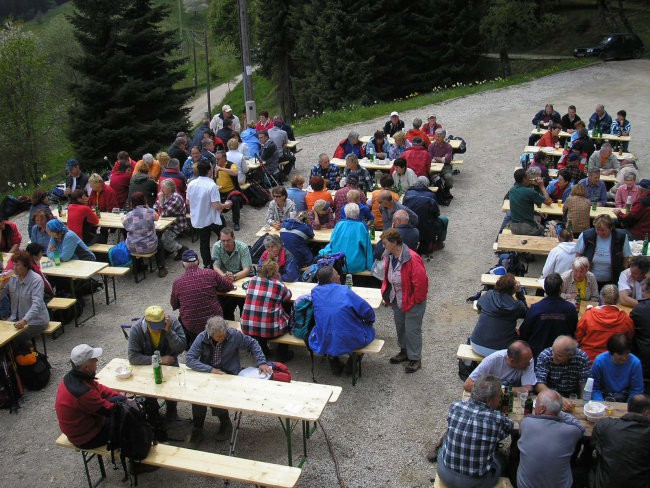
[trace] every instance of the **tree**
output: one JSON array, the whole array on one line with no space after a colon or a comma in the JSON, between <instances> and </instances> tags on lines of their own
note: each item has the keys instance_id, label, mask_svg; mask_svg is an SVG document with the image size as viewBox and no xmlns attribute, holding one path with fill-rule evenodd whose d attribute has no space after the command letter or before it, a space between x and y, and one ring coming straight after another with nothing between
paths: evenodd
<instances>
[{"instance_id":1,"label":"tree","mask_svg":"<svg viewBox=\"0 0 650 488\"><path fill-rule=\"evenodd\" d=\"M3 176L0 180L0 191L6 191L8 182L35 184L40 180L39 161L47 144L47 136L57 114L57 108L51 97L50 73L47 61L42 53L42 48L31 33L25 32L18 27L9 24L0 30L0 105L3 109L0 119L0 151L3 155L0 165Z\"/></svg>"},{"instance_id":2,"label":"tree","mask_svg":"<svg viewBox=\"0 0 650 488\"><path fill-rule=\"evenodd\" d=\"M105 155L112 159L121 149L139 155L143 152L153 152L168 144L178 131L186 130L188 109L184 105L189 95L187 91L173 88L174 83L183 77L177 72L178 62L171 57L177 48L173 36L160 30L159 24L168 14L166 7L153 7L150 0L73 0L76 9L70 18L83 54L73 61L73 67L82 75L79 80L70 84L75 102L70 111L70 139L81 162L90 167L99 168Z\"/></svg>"}]
</instances>

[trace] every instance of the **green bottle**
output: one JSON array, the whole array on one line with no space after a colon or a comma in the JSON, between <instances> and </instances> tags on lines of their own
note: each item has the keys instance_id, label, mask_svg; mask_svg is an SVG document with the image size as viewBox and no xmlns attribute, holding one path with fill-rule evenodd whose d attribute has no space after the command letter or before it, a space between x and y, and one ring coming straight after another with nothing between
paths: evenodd
<instances>
[{"instance_id":1,"label":"green bottle","mask_svg":"<svg viewBox=\"0 0 650 488\"><path fill-rule=\"evenodd\" d=\"M592 210L595 211L597 210L598 204L598 200L595 198L593 198L592 203Z\"/></svg>"},{"instance_id":2,"label":"green bottle","mask_svg":"<svg viewBox=\"0 0 650 488\"><path fill-rule=\"evenodd\" d=\"M152 358L152 364L155 384L161 384L163 381L163 377L162 368L160 364L160 352L156 350Z\"/></svg>"},{"instance_id":3,"label":"green bottle","mask_svg":"<svg viewBox=\"0 0 650 488\"><path fill-rule=\"evenodd\" d=\"M101 216L100 210L99 207L98 202L96 202L95 207L95 212L98 218L102 217Z\"/></svg>"},{"instance_id":4,"label":"green bottle","mask_svg":"<svg viewBox=\"0 0 650 488\"><path fill-rule=\"evenodd\" d=\"M63 207L61 203L59 202L57 206L58 218L59 216L59 218L63 216Z\"/></svg>"},{"instance_id":5,"label":"green bottle","mask_svg":"<svg viewBox=\"0 0 650 488\"><path fill-rule=\"evenodd\" d=\"M55 266L60 266L61 264L61 262L59 252L60 251L56 250L54 252L54 262Z\"/></svg>"},{"instance_id":6,"label":"green bottle","mask_svg":"<svg viewBox=\"0 0 650 488\"><path fill-rule=\"evenodd\" d=\"M564 150L565 149L567 152L569 149L569 145L568 138L565 142Z\"/></svg>"},{"instance_id":7,"label":"green bottle","mask_svg":"<svg viewBox=\"0 0 650 488\"><path fill-rule=\"evenodd\" d=\"M375 228L374 223L371 222L369 228L369 233L371 241L374 241L375 237Z\"/></svg>"},{"instance_id":8,"label":"green bottle","mask_svg":"<svg viewBox=\"0 0 650 488\"><path fill-rule=\"evenodd\" d=\"M536 125L536 130L539 134L540 130L540 125L539 120Z\"/></svg>"},{"instance_id":9,"label":"green bottle","mask_svg":"<svg viewBox=\"0 0 650 488\"><path fill-rule=\"evenodd\" d=\"M576 301L575 299L576 305L576 310L579 314L580 310L581 304L582 299L579 291L578 294L576 296Z\"/></svg>"},{"instance_id":10,"label":"green bottle","mask_svg":"<svg viewBox=\"0 0 650 488\"><path fill-rule=\"evenodd\" d=\"M647 257L648 253L649 241L648 237L648 233L645 233L642 249L642 254Z\"/></svg>"},{"instance_id":11,"label":"green bottle","mask_svg":"<svg viewBox=\"0 0 650 488\"><path fill-rule=\"evenodd\" d=\"M402 188L401 181L398 181L397 191L398 195L402 195Z\"/></svg>"},{"instance_id":12,"label":"green bottle","mask_svg":"<svg viewBox=\"0 0 650 488\"><path fill-rule=\"evenodd\" d=\"M532 396L528 396L525 402L524 411L524 417L533 413L533 401Z\"/></svg>"}]
</instances>

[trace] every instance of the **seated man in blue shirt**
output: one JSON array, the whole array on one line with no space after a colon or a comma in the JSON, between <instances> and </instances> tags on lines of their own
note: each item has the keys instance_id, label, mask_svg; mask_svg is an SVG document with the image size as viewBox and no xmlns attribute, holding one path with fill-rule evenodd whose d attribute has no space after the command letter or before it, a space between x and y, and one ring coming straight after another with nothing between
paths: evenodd
<instances>
[{"instance_id":1,"label":"seated man in blue shirt","mask_svg":"<svg viewBox=\"0 0 650 488\"><path fill-rule=\"evenodd\" d=\"M331 164L329 155L321 153L318 159L318 163L311 168L309 179L315 176L321 176L325 181L326 186L328 190L338 190L340 178L339 173L339 167L335 165Z\"/></svg>"},{"instance_id":2,"label":"seated man in blue shirt","mask_svg":"<svg viewBox=\"0 0 650 488\"><path fill-rule=\"evenodd\" d=\"M631 342L625 334L614 334L607 342L607 352L602 353L597 356L592 366L592 376L594 380L594 386L592 396L593 400L602 401L608 397L615 398L616 402L628 402L634 395L643 393L643 374L640 360L631 353Z\"/></svg>"},{"instance_id":3,"label":"seated man in blue shirt","mask_svg":"<svg viewBox=\"0 0 650 488\"><path fill-rule=\"evenodd\" d=\"M367 224L374 222L374 216L371 211L369 207L361 202L361 194L360 190L350 190L346 196L347 203L354 203L358 205L360 211L359 216L359 220ZM340 211L340 215L341 219L346 219L345 210L345 206L343 206Z\"/></svg>"},{"instance_id":4,"label":"seated man in blue shirt","mask_svg":"<svg viewBox=\"0 0 650 488\"><path fill-rule=\"evenodd\" d=\"M596 199L598 202L598 206L604 206L607 201L607 190L604 182L600 180L601 172L599 168L589 167L588 172L588 177L579 181L578 184L584 185L586 192L586 198L592 202Z\"/></svg>"}]
</instances>

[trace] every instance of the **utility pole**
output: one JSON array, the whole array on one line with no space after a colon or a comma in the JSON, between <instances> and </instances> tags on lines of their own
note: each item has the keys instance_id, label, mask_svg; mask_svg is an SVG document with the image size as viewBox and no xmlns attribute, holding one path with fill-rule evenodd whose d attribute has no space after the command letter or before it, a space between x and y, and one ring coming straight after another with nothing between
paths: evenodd
<instances>
[{"instance_id":1,"label":"utility pole","mask_svg":"<svg viewBox=\"0 0 650 488\"><path fill-rule=\"evenodd\" d=\"M210 88L210 72L209 59L208 36L207 27L204 31L205 59L206 57L206 79L207 99L208 113L210 118L212 115L211 109Z\"/></svg>"},{"instance_id":2,"label":"utility pole","mask_svg":"<svg viewBox=\"0 0 650 488\"><path fill-rule=\"evenodd\" d=\"M244 92L247 122L254 121L257 119L256 114L256 105L254 99L253 84L252 75L253 71L250 59L250 41L248 20L247 7L247 0L238 0L240 28L240 41L242 60L242 75L244 87Z\"/></svg>"},{"instance_id":3,"label":"utility pole","mask_svg":"<svg viewBox=\"0 0 650 488\"><path fill-rule=\"evenodd\" d=\"M196 33L193 31L191 31L191 36L193 55L193 60L194 76L193 78L194 86L195 95L198 89L198 81L197 83L198 76L197 69L196 46L196 41L195 37Z\"/></svg>"},{"instance_id":4,"label":"utility pole","mask_svg":"<svg viewBox=\"0 0 650 488\"><path fill-rule=\"evenodd\" d=\"M183 48L183 38L182 17L182 0L178 0L178 4L179 24L179 34L181 45L181 52Z\"/></svg>"}]
</instances>

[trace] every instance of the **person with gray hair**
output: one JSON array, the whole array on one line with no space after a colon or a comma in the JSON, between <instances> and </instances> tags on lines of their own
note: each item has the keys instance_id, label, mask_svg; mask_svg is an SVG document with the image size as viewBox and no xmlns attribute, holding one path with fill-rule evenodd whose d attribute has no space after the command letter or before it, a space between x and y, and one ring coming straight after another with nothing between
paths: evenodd
<instances>
[{"instance_id":1,"label":"person with gray hair","mask_svg":"<svg viewBox=\"0 0 650 488\"><path fill-rule=\"evenodd\" d=\"M161 238L165 251L169 253L175 253L174 260L180 261L183 252L188 249L177 240L186 228L186 216L187 212L185 203L183 199L176 191L176 185L173 179L168 178L159 183L160 191L157 196L153 209L159 217L165 217L174 218L174 223L171 225L162 233Z\"/></svg>"},{"instance_id":2,"label":"person with gray hair","mask_svg":"<svg viewBox=\"0 0 650 488\"><path fill-rule=\"evenodd\" d=\"M464 390L471 392L475 384L481 377L489 375L497 376L502 382L506 382L514 387L518 391L526 392L533 388L537 381L534 371L534 365L532 352L529 346L526 342L519 340L515 340L508 348L497 351L484 358L477 368L470 374L464 384Z\"/></svg>"},{"instance_id":3,"label":"person with gray hair","mask_svg":"<svg viewBox=\"0 0 650 488\"><path fill-rule=\"evenodd\" d=\"M598 206L604 206L607 202L607 190L604 182L600 180L601 171L600 168L590 165L588 171L588 176L578 181L579 184L585 187L585 197L592 202L595 200L598 202Z\"/></svg>"},{"instance_id":4,"label":"person with gray hair","mask_svg":"<svg viewBox=\"0 0 650 488\"><path fill-rule=\"evenodd\" d=\"M239 355L239 351L246 351L252 356L261 374L271 374L272 370L260 346L256 340L235 329L229 327L222 316L213 316L207 320L204 331L197 336L186 355L186 365L194 371L213 374L227 374L238 375L242 368ZM192 404L193 429L189 440L190 448L198 449L203 438L203 427L207 411L207 406ZM218 441L229 440L232 429L232 424L227 410L216 408L212 411L219 418L220 426L214 438Z\"/></svg>"},{"instance_id":5,"label":"person with gray hair","mask_svg":"<svg viewBox=\"0 0 650 488\"><path fill-rule=\"evenodd\" d=\"M595 112L591 116L588 122L588 127L587 127L590 131L597 130L601 134L609 134L611 131L611 126L613 122L612 118L605 110L604 105L598 103L595 108Z\"/></svg>"},{"instance_id":6,"label":"person with gray hair","mask_svg":"<svg viewBox=\"0 0 650 488\"><path fill-rule=\"evenodd\" d=\"M501 403L501 381L498 377L487 375L477 380L470 399L466 401L455 401L450 407L447 418L448 426L442 445L437 454L437 475L445 485L462 488L493 487L505 469L507 464L505 456L498 451L498 444L513 432L514 424L506 415L496 410ZM435 450L428 456L431 461Z\"/></svg>"},{"instance_id":7,"label":"person with gray hair","mask_svg":"<svg viewBox=\"0 0 650 488\"><path fill-rule=\"evenodd\" d=\"M582 256L574 259L571 269L561 274L562 284L560 295L562 299L576 301L579 293L581 301L598 301L598 285L596 277L590 270L590 265L589 261L586 257Z\"/></svg>"},{"instance_id":8,"label":"person with gray hair","mask_svg":"<svg viewBox=\"0 0 650 488\"><path fill-rule=\"evenodd\" d=\"M347 137L338 143L333 156L334 158L343 159L350 154L355 154L360 159L364 158L366 154L363 145L359 139L359 133L355 131L350 131Z\"/></svg>"},{"instance_id":9,"label":"person with gray hair","mask_svg":"<svg viewBox=\"0 0 650 488\"><path fill-rule=\"evenodd\" d=\"M594 151L590 157L588 163L590 168L597 168L601 170L601 174L606 175L616 175L620 168L620 164L617 157L613 153L612 145L608 142L604 142L601 146L600 150Z\"/></svg>"},{"instance_id":10,"label":"person with gray hair","mask_svg":"<svg viewBox=\"0 0 650 488\"><path fill-rule=\"evenodd\" d=\"M578 342L569 335L560 335L555 340L552 346L545 349L537 356L535 367L535 373L538 383L534 386L538 393L550 389L555 390L567 399L563 400L563 409L568 412L574 407L568 398L571 394L581 395L587 379L590 375L591 368L589 358L585 352L578 348Z\"/></svg>"},{"instance_id":11,"label":"person with gray hair","mask_svg":"<svg viewBox=\"0 0 650 488\"><path fill-rule=\"evenodd\" d=\"M264 239L263 243L266 250L263 253L259 261L258 266L260 270L265 261L269 259L276 261L279 266L279 271L283 282L294 282L299 280L300 275L298 266L295 258L291 252L285 248L281 236L276 234L267 234Z\"/></svg>"},{"instance_id":12,"label":"person with gray hair","mask_svg":"<svg viewBox=\"0 0 650 488\"><path fill-rule=\"evenodd\" d=\"M416 250L421 255L429 256L436 250L442 250L445 246L444 241L446 240L447 230L449 219L445 216L441 215L436 195L429 187L429 180L427 176L419 176L416 181L416 184L409 189L405 194L402 203L417 215L418 219L417 227L419 234L419 244Z\"/></svg>"},{"instance_id":13,"label":"person with gray hair","mask_svg":"<svg viewBox=\"0 0 650 488\"><path fill-rule=\"evenodd\" d=\"M168 162L166 168L164 168L158 181L158 192L162 191L162 183L167 179L174 180L176 191L185 201L185 197L187 188L187 180L184 174L180 170L180 164L179 160L175 158L171 158Z\"/></svg>"},{"instance_id":14,"label":"person with gray hair","mask_svg":"<svg viewBox=\"0 0 650 488\"><path fill-rule=\"evenodd\" d=\"M329 156L325 153L321 153L318 158L318 163L312 166L309 177L309 181L313 176L318 176L322 177L328 190L338 190L340 178L339 173L339 166L331 164Z\"/></svg>"},{"instance_id":15,"label":"person with gray hair","mask_svg":"<svg viewBox=\"0 0 650 488\"><path fill-rule=\"evenodd\" d=\"M520 423L520 437L518 444L520 459L517 475L517 487L522 488L570 488L574 482L571 467L571 458L578 442L582 437L585 430L581 423L570 414L562 411L562 398L559 393L550 388L539 393L536 400L535 414L526 416Z\"/></svg>"},{"instance_id":16,"label":"person with gray hair","mask_svg":"<svg viewBox=\"0 0 650 488\"><path fill-rule=\"evenodd\" d=\"M170 158L175 158L181 161L185 161L189 155L187 149L187 142L185 137L177 136L172 145L168 148L167 152Z\"/></svg>"}]
</instances>

